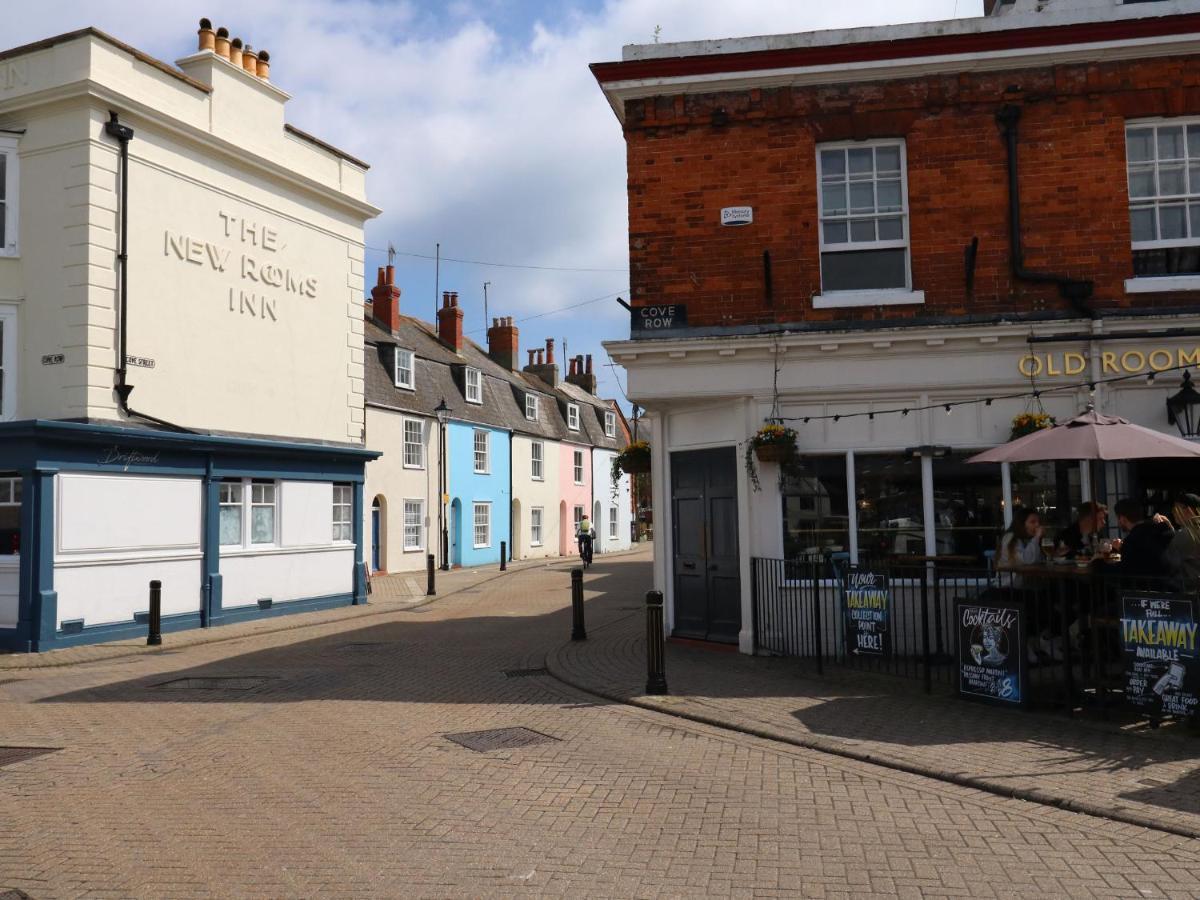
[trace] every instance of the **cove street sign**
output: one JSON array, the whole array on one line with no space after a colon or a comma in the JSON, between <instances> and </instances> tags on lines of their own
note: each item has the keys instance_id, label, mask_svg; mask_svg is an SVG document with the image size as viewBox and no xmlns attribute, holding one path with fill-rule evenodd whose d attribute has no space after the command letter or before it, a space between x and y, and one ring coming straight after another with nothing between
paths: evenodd
<instances>
[{"instance_id":1,"label":"cove street sign","mask_svg":"<svg viewBox=\"0 0 1200 900\"><path fill-rule=\"evenodd\" d=\"M687 328L687 307L682 304L657 304L652 306L634 307L631 311L631 331L634 335L667 332Z\"/></svg>"}]
</instances>

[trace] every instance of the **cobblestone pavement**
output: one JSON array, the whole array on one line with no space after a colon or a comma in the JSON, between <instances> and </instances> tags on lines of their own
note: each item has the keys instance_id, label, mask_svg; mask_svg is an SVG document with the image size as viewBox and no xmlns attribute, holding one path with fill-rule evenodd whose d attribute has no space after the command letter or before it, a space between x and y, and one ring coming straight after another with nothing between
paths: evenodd
<instances>
[{"instance_id":1,"label":"cobblestone pavement","mask_svg":"<svg viewBox=\"0 0 1200 900\"><path fill-rule=\"evenodd\" d=\"M547 658L552 672L570 683L608 697L815 748L954 782L1200 838L1200 736L1180 724L1154 732L1145 726L1073 720L1059 714L1007 710L964 702L951 694L922 694L919 681L834 669L821 678L792 660L719 652L710 647L668 642L666 664L671 697L645 697L645 616L623 599L600 597L589 606L590 618L596 622L586 643L564 643Z\"/></svg>"},{"instance_id":2,"label":"cobblestone pavement","mask_svg":"<svg viewBox=\"0 0 1200 900\"><path fill-rule=\"evenodd\" d=\"M0 894L13 887L35 897L256 897L580 895L621 897L717 894L729 896L1195 897L1198 881L1198 841L1013 799L596 699L537 671L569 632L567 564L524 568L423 607L121 658L0 674L0 732L6 745L62 749L0 767ZM599 560L587 575L592 633L639 602L649 572L645 557ZM542 742L478 753L446 738L448 734L516 727L531 729Z\"/></svg>"}]
</instances>

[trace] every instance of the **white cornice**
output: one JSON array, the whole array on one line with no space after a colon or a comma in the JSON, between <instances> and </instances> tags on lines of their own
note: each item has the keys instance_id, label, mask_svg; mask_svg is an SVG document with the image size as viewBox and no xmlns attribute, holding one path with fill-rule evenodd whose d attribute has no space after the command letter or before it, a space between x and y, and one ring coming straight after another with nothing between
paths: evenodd
<instances>
[{"instance_id":1,"label":"white cornice","mask_svg":"<svg viewBox=\"0 0 1200 900\"><path fill-rule=\"evenodd\" d=\"M884 60L693 75L611 81L603 84L604 92L618 118L624 123L624 106L626 101L670 94L711 93L796 86L844 84L909 78L941 74L997 71L1091 61L1113 61L1167 55L1189 55L1200 53L1200 33L1191 33L1125 40L919 57L902 57Z\"/></svg>"}]
</instances>

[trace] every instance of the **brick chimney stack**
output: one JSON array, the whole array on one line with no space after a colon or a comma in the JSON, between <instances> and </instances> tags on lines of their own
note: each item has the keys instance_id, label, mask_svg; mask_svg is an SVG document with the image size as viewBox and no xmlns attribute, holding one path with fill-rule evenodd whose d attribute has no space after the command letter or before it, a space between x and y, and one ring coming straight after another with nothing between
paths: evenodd
<instances>
[{"instance_id":1,"label":"brick chimney stack","mask_svg":"<svg viewBox=\"0 0 1200 900\"><path fill-rule=\"evenodd\" d=\"M557 387L560 381L559 370L554 358L554 339L550 338L546 340L545 352L539 348L536 352L536 361L525 367L524 371L534 375L552 387Z\"/></svg>"},{"instance_id":2,"label":"brick chimney stack","mask_svg":"<svg viewBox=\"0 0 1200 900\"><path fill-rule=\"evenodd\" d=\"M597 380L593 372L591 355L578 355L570 360L570 370L566 379L568 383L575 385L595 396L597 388Z\"/></svg>"},{"instance_id":3,"label":"brick chimney stack","mask_svg":"<svg viewBox=\"0 0 1200 900\"><path fill-rule=\"evenodd\" d=\"M372 315L382 328L394 334L398 331L400 314L399 302L402 291L394 284L395 272L394 266L379 267L377 285L371 290Z\"/></svg>"},{"instance_id":4,"label":"brick chimney stack","mask_svg":"<svg viewBox=\"0 0 1200 900\"><path fill-rule=\"evenodd\" d=\"M463 326L464 314L458 303L458 292L445 291L443 295L443 304L437 315L439 339L456 354L460 354L463 346Z\"/></svg>"},{"instance_id":5,"label":"brick chimney stack","mask_svg":"<svg viewBox=\"0 0 1200 900\"><path fill-rule=\"evenodd\" d=\"M487 331L488 354L491 359L509 371L516 371L519 367L519 331L513 323L512 317L504 317L493 320L493 326Z\"/></svg>"}]
</instances>

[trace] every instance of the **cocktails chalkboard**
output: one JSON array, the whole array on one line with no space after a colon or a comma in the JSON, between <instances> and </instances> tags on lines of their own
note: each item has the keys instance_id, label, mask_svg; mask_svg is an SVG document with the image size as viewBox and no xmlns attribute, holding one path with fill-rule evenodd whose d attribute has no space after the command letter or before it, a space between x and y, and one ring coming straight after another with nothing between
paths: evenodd
<instances>
[{"instance_id":1,"label":"cocktails chalkboard","mask_svg":"<svg viewBox=\"0 0 1200 900\"><path fill-rule=\"evenodd\" d=\"M1121 637L1125 660L1126 698L1133 705L1154 717L1169 715L1183 717L1194 715L1200 707L1200 664L1197 659L1197 624L1193 600L1186 598L1144 593L1124 595L1122 599Z\"/></svg>"},{"instance_id":2,"label":"cocktails chalkboard","mask_svg":"<svg viewBox=\"0 0 1200 900\"><path fill-rule=\"evenodd\" d=\"M892 651L891 630L891 598L886 575L863 571L851 571L845 575L844 596L844 628L846 652L853 655L890 656Z\"/></svg>"},{"instance_id":3,"label":"cocktails chalkboard","mask_svg":"<svg viewBox=\"0 0 1200 900\"><path fill-rule=\"evenodd\" d=\"M960 694L969 698L1007 705L1019 705L1025 700L1025 655L1022 606L1017 602L975 603L960 601L955 606L958 626L958 661Z\"/></svg>"}]
</instances>

